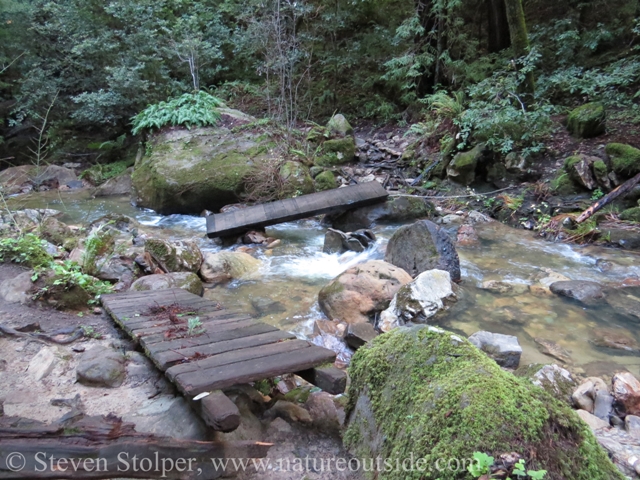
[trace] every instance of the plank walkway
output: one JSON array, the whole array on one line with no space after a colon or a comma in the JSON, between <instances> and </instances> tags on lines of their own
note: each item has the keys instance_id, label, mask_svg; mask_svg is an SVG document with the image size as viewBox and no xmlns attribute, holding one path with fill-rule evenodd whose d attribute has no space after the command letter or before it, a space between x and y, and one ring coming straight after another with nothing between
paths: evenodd
<instances>
[{"instance_id":1,"label":"plank walkway","mask_svg":"<svg viewBox=\"0 0 640 480\"><path fill-rule=\"evenodd\" d=\"M103 295L101 301L105 309L120 327L141 344L146 354L155 363L189 400L200 393L224 389L234 385L273 377L289 373L301 373L306 376L315 367L335 362L335 352L298 339L293 335L244 315L225 310L218 304L181 289L164 290ZM202 333L189 336L186 330L188 318L199 317ZM168 308L180 307L178 314L170 318Z\"/></svg>"},{"instance_id":2,"label":"plank walkway","mask_svg":"<svg viewBox=\"0 0 640 480\"><path fill-rule=\"evenodd\" d=\"M211 215L207 217L207 235L211 238L243 233L251 229L264 227L284 222L307 218L315 215L333 213L349 209L365 206L384 201L388 197L388 193L380 183L376 181L305 195L294 198L258 205L225 213Z\"/></svg>"}]
</instances>

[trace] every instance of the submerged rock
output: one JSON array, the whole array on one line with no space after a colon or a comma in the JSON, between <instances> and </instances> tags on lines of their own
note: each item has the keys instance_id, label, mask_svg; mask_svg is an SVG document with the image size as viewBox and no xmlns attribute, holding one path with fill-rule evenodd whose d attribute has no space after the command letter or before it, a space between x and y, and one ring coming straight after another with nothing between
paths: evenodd
<instances>
[{"instance_id":1,"label":"submerged rock","mask_svg":"<svg viewBox=\"0 0 640 480\"><path fill-rule=\"evenodd\" d=\"M452 281L459 282L461 278L459 259L454 244L445 231L429 220L422 220L410 225L399 227L389 241L385 257L386 261L403 269L414 277L427 270L437 269L449 272Z\"/></svg>"},{"instance_id":2,"label":"submerged rock","mask_svg":"<svg viewBox=\"0 0 640 480\"><path fill-rule=\"evenodd\" d=\"M325 235L323 250L324 253L332 254L333 253L342 253L349 251L362 252L375 243L376 239L375 234L370 230L365 229L347 233L330 228Z\"/></svg>"},{"instance_id":3,"label":"submerged rock","mask_svg":"<svg viewBox=\"0 0 640 480\"><path fill-rule=\"evenodd\" d=\"M618 313L626 316L630 319L636 322L640 321L640 287L629 287L613 290L607 290L606 302Z\"/></svg>"},{"instance_id":4,"label":"submerged rock","mask_svg":"<svg viewBox=\"0 0 640 480\"><path fill-rule=\"evenodd\" d=\"M622 329L604 328L596 328L591 331L591 343L599 347L628 351L629 352L640 352L640 346L637 341L633 338L633 335L630 331Z\"/></svg>"},{"instance_id":5,"label":"submerged rock","mask_svg":"<svg viewBox=\"0 0 640 480\"><path fill-rule=\"evenodd\" d=\"M476 450L497 456L505 452L527 452L529 469L547 469L551 479L611 480L623 478L597 443L590 430L570 408L527 380L518 378L505 371L466 340L440 329L425 326L397 329L380 337L357 351L352 360L350 371L351 382L347 411L348 427L343 440L356 458L419 458L432 465L438 458L470 458ZM421 478L432 480L442 477L442 472L421 472ZM388 478L405 479L406 471Z\"/></svg>"},{"instance_id":6,"label":"submerged rock","mask_svg":"<svg viewBox=\"0 0 640 480\"><path fill-rule=\"evenodd\" d=\"M596 282L586 281L572 280L570 281L561 281L553 283L549 287L552 292L556 294L574 299L584 303L590 303L595 300L603 298L604 294L602 286Z\"/></svg>"},{"instance_id":7,"label":"submerged rock","mask_svg":"<svg viewBox=\"0 0 640 480\"><path fill-rule=\"evenodd\" d=\"M420 274L417 278L410 283L401 287L395 295L388 308L381 313L379 323L380 330L385 332L409 322L418 323L426 323L428 319L434 316L441 310L445 308L445 301L455 299L449 272L439 270L430 270Z\"/></svg>"},{"instance_id":8,"label":"submerged rock","mask_svg":"<svg viewBox=\"0 0 640 480\"><path fill-rule=\"evenodd\" d=\"M348 323L368 322L370 317L388 307L391 300L401 286L411 282L411 277L405 271L386 262L375 260L352 266L319 291L319 304L322 311L332 320L341 320Z\"/></svg>"}]
</instances>

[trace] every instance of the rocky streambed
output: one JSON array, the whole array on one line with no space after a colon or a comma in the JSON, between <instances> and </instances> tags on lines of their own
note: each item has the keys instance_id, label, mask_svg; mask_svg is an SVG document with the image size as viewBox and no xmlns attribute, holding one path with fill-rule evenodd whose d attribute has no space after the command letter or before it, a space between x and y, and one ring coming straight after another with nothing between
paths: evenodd
<instances>
[{"instance_id":1,"label":"rocky streambed","mask_svg":"<svg viewBox=\"0 0 640 480\"><path fill-rule=\"evenodd\" d=\"M135 221L120 231L129 243L120 255L130 259L123 264L145 269L151 274L167 271L161 252L152 252L149 245L187 247L197 252L195 272L200 271L197 289L204 289L203 296L338 351L338 364L348 366L355 349L379 334L390 317L391 326L410 320L439 325L463 338L479 331L515 336L521 350L517 361L506 366L555 363L568 370L578 384L582 376L609 379L616 373L627 371L640 376L640 348L636 330L640 308L640 257L632 252L595 247L548 243L529 232L510 228L475 212L445 210L422 212L415 216L429 216L437 226L445 249L456 244L460 265L445 278L437 275L422 283L449 286L434 292L443 300L434 306L418 302L418 314L403 318L402 310L392 311L399 302L395 295L404 284L412 294L426 290L405 271L406 278L386 271L390 239L404 226L412 223L411 215L386 218L371 229L376 240L363 249L341 253L324 253L327 225L315 219L282 224L228 246L204 238L205 218L181 215L164 216L131 206L125 197L89 198L85 192L60 194L47 192L11 198L12 208L49 208L63 212L55 219L70 225L86 225L110 213L112 219L125 215ZM286 419L270 434L285 436L304 418L303 424L321 423L329 408L331 418L340 423L340 402L325 398L308 401L320 392L291 405L317 412L318 418L308 417L286 404L272 406L271 421ZM322 292L340 280L345 291L359 294L331 303ZM5 408L17 412L39 411L32 405L22 408L15 395ZM72 383L74 359L59 372L64 384ZM252 423L262 437L270 428L259 421ZM239 438L257 438L257 433L238 432ZM142 395L133 410L142 409L147 402ZM341 449L340 444L327 440L326 449ZM126 411L127 406L105 403L117 411ZM176 270L189 270L189 259L183 255L184 265ZM15 375L6 388L15 388L19 378ZM427 268L447 269L447 261ZM359 288L366 274L372 281L365 279L366 289ZM29 346L30 359L39 353ZM148 282L154 274L137 281ZM13 353L9 363L19 361ZM359 315L372 322L359 322ZM450 283L459 274L460 283ZM346 229L350 224L334 225ZM287 391L298 387L294 382Z\"/></svg>"}]
</instances>

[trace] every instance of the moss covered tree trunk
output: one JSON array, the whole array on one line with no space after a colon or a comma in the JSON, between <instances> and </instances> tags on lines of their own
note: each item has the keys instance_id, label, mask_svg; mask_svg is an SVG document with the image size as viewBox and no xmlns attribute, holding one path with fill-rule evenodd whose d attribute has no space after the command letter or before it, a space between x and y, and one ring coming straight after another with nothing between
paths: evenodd
<instances>
[{"instance_id":1,"label":"moss covered tree trunk","mask_svg":"<svg viewBox=\"0 0 640 480\"><path fill-rule=\"evenodd\" d=\"M511 41L516 57L522 57L529 53L530 46L528 37L522 0L505 0L506 13L509 26ZM525 93L533 94L535 86L533 73L529 72L523 89Z\"/></svg>"}]
</instances>

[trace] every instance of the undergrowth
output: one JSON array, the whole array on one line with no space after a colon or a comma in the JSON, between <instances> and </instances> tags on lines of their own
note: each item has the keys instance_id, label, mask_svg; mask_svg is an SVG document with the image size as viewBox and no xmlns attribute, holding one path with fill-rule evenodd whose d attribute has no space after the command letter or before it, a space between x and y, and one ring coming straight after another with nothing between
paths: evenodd
<instances>
[{"instance_id":1,"label":"undergrowth","mask_svg":"<svg viewBox=\"0 0 640 480\"><path fill-rule=\"evenodd\" d=\"M195 93L188 93L168 101L150 105L132 119L132 132L135 136L145 130L155 130L168 126L176 126L181 125L188 128L209 126L217 124L220 119L220 114L216 108L223 106L223 101L203 91L199 91Z\"/></svg>"}]
</instances>

